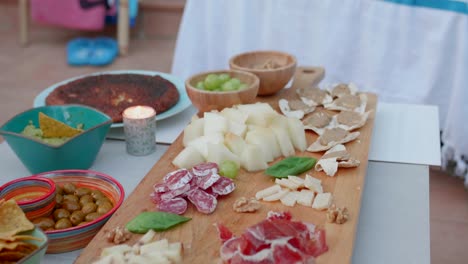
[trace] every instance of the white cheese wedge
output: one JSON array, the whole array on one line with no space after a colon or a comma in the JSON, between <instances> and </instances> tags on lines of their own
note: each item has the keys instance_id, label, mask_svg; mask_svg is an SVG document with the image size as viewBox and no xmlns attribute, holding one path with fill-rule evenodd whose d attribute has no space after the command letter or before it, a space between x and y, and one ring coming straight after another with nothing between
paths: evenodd
<instances>
[{"instance_id":1,"label":"white cheese wedge","mask_svg":"<svg viewBox=\"0 0 468 264\"><path fill-rule=\"evenodd\" d=\"M269 201L267 202L275 201L279 200L290 192L290 190L286 188L285 188L283 189L282 189L276 193L270 195L263 198L263 201Z\"/></svg>"},{"instance_id":2,"label":"white cheese wedge","mask_svg":"<svg viewBox=\"0 0 468 264\"><path fill-rule=\"evenodd\" d=\"M169 244L169 249L165 252L165 256L172 262L177 264L182 263L182 243L178 242L176 242Z\"/></svg>"},{"instance_id":3,"label":"white cheese wedge","mask_svg":"<svg viewBox=\"0 0 468 264\"><path fill-rule=\"evenodd\" d=\"M297 201L299 192L297 191L291 191L286 194L286 195L281 198L280 199L280 200L283 205L292 207L295 206L296 202Z\"/></svg>"},{"instance_id":4,"label":"white cheese wedge","mask_svg":"<svg viewBox=\"0 0 468 264\"><path fill-rule=\"evenodd\" d=\"M206 160L205 159L201 153L194 147L190 146L189 146L185 148L173 159L172 163L179 168L191 168L196 165L204 162Z\"/></svg>"},{"instance_id":5,"label":"white cheese wedge","mask_svg":"<svg viewBox=\"0 0 468 264\"><path fill-rule=\"evenodd\" d=\"M120 244L122 245L118 245L109 247L103 249L101 253L101 256L105 256L113 254L124 254L132 251L132 247L126 244Z\"/></svg>"},{"instance_id":6,"label":"white cheese wedge","mask_svg":"<svg viewBox=\"0 0 468 264\"><path fill-rule=\"evenodd\" d=\"M189 124L187 126L184 130L183 143L184 146L187 146L189 142L199 137L203 136L204 130L204 119L202 118L198 118L193 121Z\"/></svg>"},{"instance_id":7,"label":"white cheese wedge","mask_svg":"<svg viewBox=\"0 0 468 264\"><path fill-rule=\"evenodd\" d=\"M315 198L312 205L312 208L319 210L324 210L328 209L332 202L332 194L330 193L319 193Z\"/></svg>"},{"instance_id":8,"label":"white cheese wedge","mask_svg":"<svg viewBox=\"0 0 468 264\"><path fill-rule=\"evenodd\" d=\"M204 115L204 135L210 135L213 133L222 132L220 133L225 133L228 129L228 121L225 117L218 113L214 112L205 112Z\"/></svg>"},{"instance_id":9,"label":"white cheese wedge","mask_svg":"<svg viewBox=\"0 0 468 264\"><path fill-rule=\"evenodd\" d=\"M280 186L275 184L276 185L273 185L257 192L255 196L257 200L260 200L264 198L265 197L269 196L278 192L281 191L281 187Z\"/></svg>"},{"instance_id":10,"label":"white cheese wedge","mask_svg":"<svg viewBox=\"0 0 468 264\"><path fill-rule=\"evenodd\" d=\"M294 155L295 153L294 147L291 141L288 130L288 125L287 118L279 115L275 118L272 121L270 126L274 133L278 142L283 156L287 157L290 156Z\"/></svg>"},{"instance_id":11,"label":"white cheese wedge","mask_svg":"<svg viewBox=\"0 0 468 264\"><path fill-rule=\"evenodd\" d=\"M161 239L141 246L140 249L140 254L149 254L153 252L162 252L166 251L169 247L169 243L167 239Z\"/></svg>"},{"instance_id":12,"label":"white cheese wedge","mask_svg":"<svg viewBox=\"0 0 468 264\"><path fill-rule=\"evenodd\" d=\"M320 180L311 176L308 174L307 173L304 182L304 186L310 190L313 191L317 193L323 193L323 188Z\"/></svg>"},{"instance_id":13,"label":"white cheese wedge","mask_svg":"<svg viewBox=\"0 0 468 264\"><path fill-rule=\"evenodd\" d=\"M333 158L321 159L317 162L317 163L315 167L317 171L323 170L328 176L334 176L336 173L338 169L338 163L335 156L334 158Z\"/></svg>"},{"instance_id":14,"label":"white cheese wedge","mask_svg":"<svg viewBox=\"0 0 468 264\"><path fill-rule=\"evenodd\" d=\"M245 144L245 146L241 154L240 158L241 166L246 170L250 172L262 170L265 170L268 166L267 162L263 159L262 160L263 153L261 149L258 145L249 144Z\"/></svg>"},{"instance_id":15,"label":"white cheese wedge","mask_svg":"<svg viewBox=\"0 0 468 264\"><path fill-rule=\"evenodd\" d=\"M298 119L292 118L287 118L288 133L291 141L294 147L295 148L300 151L305 151L307 147L307 144L305 130L303 123Z\"/></svg>"},{"instance_id":16,"label":"white cheese wedge","mask_svg":"<svg viewBox=\"0 0 468 264\"><path fill-rule=\"evenodd\" d=\"M313 191L304 189L300 191L296 198L297 198L296 202L301 205L311 207L315 196Z\"/></svg>"}]
</instances>

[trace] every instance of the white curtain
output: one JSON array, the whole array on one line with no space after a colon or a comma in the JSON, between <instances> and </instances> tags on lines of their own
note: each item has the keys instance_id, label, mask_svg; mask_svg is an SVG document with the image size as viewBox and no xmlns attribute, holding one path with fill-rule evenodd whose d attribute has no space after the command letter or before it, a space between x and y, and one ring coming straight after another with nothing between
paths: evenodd
<instances>
[{"instance_id":1,"label":"white curtain","mask_svg":"<svg viewBox=\"0 0 468 264\"><path fill-rule=\"evenodd\" d=\"M297 56L299 65L319 65L326 69L325 83L354 81L362 90L378 93L380 101L391 102L439 105L440 126L444 134L443 139L450 154L443 157L461 159L462 154L468 158L468 38L468 16L464 13L371 0L237 0L233 1L209 0L188 0L186 6L179 32L172 70L173 74L186 78L192 74L207 70L228 68L228 59L235 54L249 50L264 49L284 50ZM459 175L466 175L466 169L460 168Z\"/></svg>"}]
</instances>

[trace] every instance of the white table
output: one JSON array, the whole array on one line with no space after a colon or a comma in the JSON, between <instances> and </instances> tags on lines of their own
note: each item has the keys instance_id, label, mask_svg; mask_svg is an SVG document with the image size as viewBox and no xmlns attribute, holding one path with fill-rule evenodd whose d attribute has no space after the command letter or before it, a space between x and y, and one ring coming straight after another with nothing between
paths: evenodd
<instances>
[{"instance_id":1,"label":"white table","mask_svg":"<svg viewBox=\"0 0 468 264\"><path fill-rule=\"evenodd\" d=\"M435 165L440 164L438 131L437 108L429 106L379 104L371 147L370 160L362 200L362 204L353 258L353 263L430 263L429 214L429 179L428 164ZM94 164L91 169L111 175L121 182L128 196L140 181L167 150L168 145L158 145L156 152L148 156L136 157L128 155L125 151L124 141L106 140ZM7 144L3 143L0 146L0 168L3 174L0 179L0 184L16 178L29 175L29 173L16 157ZM180 133L183 127L180 123L187 123L194 109L189 109L181 115L186 118L173 118L174 125L168 120L158 129L167 129L163 134L172 136L163 139L173 141ZM72 263L82 250L59 254L47 254L42 263ZM391 120L399 120L406 125L398 129ZM420 122L415 122L423 114L432 117ZM401 164L401 157L407 157L410 163L420 164ZM409 148L403 145L410 141L418 148ZM425 137L420 137L421 131L426 133ZM384 137L379 136L384 132Z\"/></svg>"}]
</instances>

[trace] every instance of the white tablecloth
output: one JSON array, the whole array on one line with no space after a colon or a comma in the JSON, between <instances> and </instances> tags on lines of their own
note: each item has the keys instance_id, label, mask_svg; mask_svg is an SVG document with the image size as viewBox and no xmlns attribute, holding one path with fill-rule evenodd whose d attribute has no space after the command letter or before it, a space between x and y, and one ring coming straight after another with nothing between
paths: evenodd
<instances>
[{"instance_id":1,"label":"white tablecloth","mask_svg":"<svg viewBox=\"0 0 468 264\"><path fill-rule=\"evenodd\" d=\"M465 14L427 8L396 4L383 1L365 0L297 0L293 1L283 0L238 0L234 1L204 0L192 1L188 0L180 27L172 69L172 73L185 78L197 72L228 67L228 59L235 54L249 50L266 49L282 50L297 55L298 65L320 65L326 68L324 83L345 82L353 81L363 90L378 93L380 102L426 104L439 105L439 122L444 134L445 144L455 150L454 157L460 159L461 155L468 157L468 124L465 119L468 114L468 90L466 86L468 82L468 20Z\"/></svg>"}]
</instances>

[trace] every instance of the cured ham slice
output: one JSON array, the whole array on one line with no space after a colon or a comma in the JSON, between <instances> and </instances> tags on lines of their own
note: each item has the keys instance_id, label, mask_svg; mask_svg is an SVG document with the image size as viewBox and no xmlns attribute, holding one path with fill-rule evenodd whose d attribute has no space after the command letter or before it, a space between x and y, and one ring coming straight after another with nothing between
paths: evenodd
<instances>
[{"instance_id":1,"label":"cured ham slice","mask_svg":"<svg viewBox=\"0 0 468 264\"><path fill-rule=\"evenodd\" d=\"M290 220L292 216L288 213L274 212L269 212L267 218L259 223L250 227L241 235L236 237L222 224L216 224L222 244L220 251L221 259L226 263L250 263L254 264L263 263L314 263L314 259L328 250L325 239L325 231L316 228L313 224Z\"/></svg>"}]
</instances>

